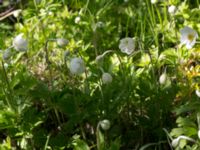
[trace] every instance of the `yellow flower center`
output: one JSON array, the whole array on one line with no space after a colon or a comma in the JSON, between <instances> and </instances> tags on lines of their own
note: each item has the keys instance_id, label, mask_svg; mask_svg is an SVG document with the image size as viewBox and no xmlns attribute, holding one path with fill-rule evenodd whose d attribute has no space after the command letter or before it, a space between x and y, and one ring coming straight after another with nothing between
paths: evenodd
<instances>
[{"instance_id":1,"label":"yellow flower center","mask_svg":"<svg viewBox=\"0 0 200 150\"><path fill-rule=\"evenodd\" d=\"M188 39L189 41L193 41L194 37L194 34L188 34Z\"/></svg>"}]
</instances>

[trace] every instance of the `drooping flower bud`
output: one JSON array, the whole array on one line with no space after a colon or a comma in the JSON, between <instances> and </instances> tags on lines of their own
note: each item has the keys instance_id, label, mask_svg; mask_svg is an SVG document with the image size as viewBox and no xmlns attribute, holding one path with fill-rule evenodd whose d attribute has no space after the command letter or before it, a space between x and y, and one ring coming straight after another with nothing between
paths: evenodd
<instances>
[{"instance_id":1,"label":"drooping flower bud","mask_svg":"<svg viewBox=\"0 0 200 150\"><path fill-rule=\"evenodd\" d=\"M22 11L21 9L17 9L19 10L15 10L13 13L13 16L16 18L18 18L20 14Z\"/></svg>"},{"instance_id":2,"label":"drooping flower bud","mask_svg":"<svg viewBox=\"0 0 200 150\"><path fill-rule=\"evenodd\" d=\"M198 137L200 140L200 130L198 130Z\"/></svg>"},{"instance_id":3,"label":"drooping flower bud","mask_svg":"<svg viewBox=\"0 0 200 150\"><path fill-rule=\"evenodd\" d=\"M112 82L112 76L108 73L103 73L102 78L103 85L104 84L108 84Z\"/></svg>"},{"instance_id":4,"label":"drooping flower bud","mask_svg":"<svg viewBox=\"0 0 200 150\"><path fill-rule=\"evenodd\" d=\"M153 4L155 4L159 1L157 0L151 0L152 5Z\"/></svg>"},{"instance_id":5,"label":"drooping flower bud","mask_svg":"<svg viewBox=\"0 0 200 150\"><path fill-rule=\"evenodd\" d=\"M72 59L71 60L69 66L70 71L72 74L76 74L77 75L82 74L85 70L85 66L84 61L80 58L76 57Z\"/></svg>"},{"instance_id":6,"label":"drooping flower bud","mask_svg":"<svg viewBox=\"0 0 200 150\"><path fill-rule=\"evenodd\" d=\"M81 17L79 16L77 16L74 21L77 25L81 20Z\"/></svg>"},{"instance_id":7,"label":"drooping flower bud","mask_svg":"<svg viewBox=\"0 0 200 150\"><path fill-rule=\"evenodd\" d=\"M4 60L8 60L11 56L11 54L12 54L10 49L7 49L3 54L3 58Z\"/></svg>"},{"instance_id":8,"label":"drooping flower bud","mask_svg":"<svg viewBox=\"0 0 200 150\"><path fill-rule=\"evenodd\" d=\"M102 129L106 131L106 130L110 129L110 127L111 125L109 120L105 119L105 120L100 121L100 125Z\"/></svg>"},{"instance_id":9,"label":"drooping flower bud","mask_svg":"<svg viewBox=\"0 0 200 150\"><path fill-rule=\"evenodd\" d=\"M28 43L26 39L23 38L23 34L20 34L18 35L14 38L13 43L14 48L18 51L27 51L28 47Z\"/></svg>"},{"instance_id":10,"label":"drooping flower bud","mask_svg":"<svg viewBox=\"0 0 200 150\"><path fill-rule=\"evenodd\" d=\"M68 45L69 41L66 39L62 38L58 38L57 41L58 46L62 47L66 47Z\"/></svg>"},{"instance_id":11,"label":"drooping flower bud","mask_svg":"<svg viewBox=\"0 0 200 150\"><path fill-rule=\"evenodd\" d=\"M167 75L168 74L164 73L159 77L159 83L162 85L166 83L167 79Z\"/></svg>"},{"instance_id":12,"label":"drooping flower bud","mask_svg":"<svg viewBox=\"0 0 200 150\"><path fill-rule=\"evenodd\" d=\"M172 143L172 145L174 148L178 146L179 144L180 137L179 139L179 137L174 139L173 138L171 145Z\"/></svg>"},{"instance_id":13,"label":"drooping flower bud","mask_svg":"<svg viewBox=\"0 0 200 150\"><path fill-rule=\"evenodd\" d=\"M98 64L102 62L103 60L103 55L98 55L95 60L96 63Z\"/></svg>"},{"instance_id":14,"label":"drooping flower bud","mask_svg":"<svg viewBox=\"0 0 200 150\"><path fill-rule=\"evenodd\" d=\"M168 7L168 11L170 14L174 14L176 11L176 6L172 5Z\"/></svg>"},{"instance_id":15,"label":"drooping flower bud","mask_svg":"<svg viewBox=\"0 0 200 150\"><path fill-rule=\"evenodd\" d=\"M198 97L200 97L200 91L197 89L195 92Z\"/></svg>"}]
</instances>

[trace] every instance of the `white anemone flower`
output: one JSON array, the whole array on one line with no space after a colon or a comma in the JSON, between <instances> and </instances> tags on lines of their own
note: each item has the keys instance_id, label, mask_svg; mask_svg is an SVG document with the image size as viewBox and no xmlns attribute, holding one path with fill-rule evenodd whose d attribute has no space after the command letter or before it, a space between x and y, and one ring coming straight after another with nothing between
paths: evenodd
<instances>
[{"instance_id":1,"label":"white anemone flower","mask_svg":"<svg viewBox=\"0 0 200 150\"><path fill-rule=\"evenodd\" d=\"M181 35L180 42L181 40L181 44L185 44L187 49L190 49L195 45L196 41L197 37L198 39L198 35L196 31L191 28L187 26L185 27L184 28L180 30Z\"/></svg>"},{"instance_id":2,"label":"white anemone flower","mask_svg":"<svg viewBox=\"0 0 200 150\"><path fill-rule=\"evenodd\" d=\"M102 78L102 80L103 84L107 84L111 83L113 78L112 77L109 73L103 73Z\"/></svg>"},{"instance_id":3,"label":"white anemone flower","mask_svg":"<svg viewBox=\"0 0 200 150\"><path fill-rule=\"evenodd\" d=\"M85 70L85 66L84 61L80 58L76 57L72 59L71 60L69 66L69 68L71 73L77 75L82 74Z\"/></svg>"},{"instance_id":4,"label":"white anemone flower","mask_svg":"<svg viewBox=\"0 0 200 150\"><path fill-rule=\"evenodd\" d=\"M135 49L135 39L128 37L126 38L124 38L120 40L119 48L122 52L127 54L130 55Z\"/></svg>"},{"instance_id":5,"label":"white anemone flower","mask_svg":"<svg viewBox=\"0 0 200 150\"><path fill-rule=\"evenodd\" d=\"M23 34L20 34L18 35L14 38L13 43L14 48L18 51L26 51L28 48L28 44L27 40L23 38Z\"/></svg>"}]
</instances>

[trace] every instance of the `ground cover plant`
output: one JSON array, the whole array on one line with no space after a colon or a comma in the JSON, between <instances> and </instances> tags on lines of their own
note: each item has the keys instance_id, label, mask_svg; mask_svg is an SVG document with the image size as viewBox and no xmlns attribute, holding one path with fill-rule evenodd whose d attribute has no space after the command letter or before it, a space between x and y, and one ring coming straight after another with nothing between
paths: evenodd
<instances>
[{"instance_id":1,"label":"ground cover plant","mask_svg":"<svg viewBox=\"0 0 200 150\"><path fill-rule=\"evenodd\" d=\"M0 50L1 62L0 75L0 149L5 150L15 149L20 150L103 150L181 150L200 150L200 67L199 63L200 55L199 35L200 31L200 0L194 0L32 0L28 1L22 0L14 1L2 0L0 4Z\"/></svg>"}]
</instances>

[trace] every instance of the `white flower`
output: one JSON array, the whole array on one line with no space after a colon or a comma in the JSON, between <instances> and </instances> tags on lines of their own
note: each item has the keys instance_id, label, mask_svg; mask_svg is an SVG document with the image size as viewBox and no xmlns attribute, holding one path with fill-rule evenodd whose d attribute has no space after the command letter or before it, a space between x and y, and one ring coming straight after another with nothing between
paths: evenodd
<instances>
[{"instance_id":1,"label":"white flower","mask_svg":"<svg viewBox=\"0 0 200 150\"><path fill-rule=\"evenodd\" d=\"M108 84L112 82L112 76L108 73L103 73L102 78L103 85L104 84Z\"/></svg>"},{"instance_id":2,"label":"white flower","mask_svg":"<svg viewBox=\"0 0 200 150\"><path fill-rule=\"evenodd\" d=\"M161 84L165 84L167 80L167 75L168 74L164 73L159 77L159 83Z\"/></svg>"},{"instance_id":3,"label":"white flower","mask_svg":"<svg viewBox=\"0 0 200 150\"><path fill-rule=\"evenodd\" d=\"M16 18L18 18L20 14L22 11L21 9L17 9L19 10L15 10L13 13L13 16Z\"/></svg>"},{"instance_id":4,"label":"white flower","mask_svg":"<svg viewBox=\"0 0 200 150\"><path fill-rule=\"evenodd\" d=\"M129 37L125 38L120 40L119 49L124 53L128 54L129 55L134 51L135 47L135 40Z\"/></svg>"},{"instance_id":5,"label":"white flower","mask_svg":"<svg viewBox=\"0 0 200 150\"><path fill-rule=\"evenodd\" d=\"M18 35L14 38L13 43L14 48L18 51L26 51L28 48L28 44L27 40L23 38L23 34L20 34Z\"/></svg>"},{"instance_id":6,"label":"white flower","mask_svg":"<svg viewBox=\"0 0 200 150\"><path fill-rule=\"evenodd\" d=\"M102 121L100 121L100 125L103 130L108 130L109 129L111 125L110 126L110 121L106 119Z\"/></svg>"},{"instance_id":7,"label":"white flower","mask_svg":"<svg viewBox=\"0 0 200 150\"><path fill-rule=\"evenodd\" d=\"M195 92L198 97L200 97L200 91L197 89Z\"/></svg>"},{"instance_id":8,"label":"white flower","mask_svg":"<svg viewBox=\"0 0 200 150\"><path fill-rule=\"evenodd\" d=\"M67 46L68 42L69 43L67 39L62 38L58 38L57 41L58 46L63 47Z\"/></svg>"},{"instance_id":9,"label":"white flower","mask_svg":"<svg viewBox=\"0 0 200 150\"><path fill-rule=\"evenodd\" d=\"M75 19L75 23L77 24L81 21L81 17L79 16L78 15Z\"/></svg>"},{"instance_id":10,"label":"white flower","mask_svg":"<svg viewBox=\"0 0 200 150\"><path fill-rule=\"evenodd\" d=\"M154 4L158 2L158 0L151 0L151 3Z\"/></svg>"},{"instance_id":11,"label":"white flower","mask_svg":"<svg viewBox=\"0 0 200 150\"><path fill-rule=\"evenodd\" d=\"M198 35L196 31L191 28L187 26L185 27L184 28L180 30L181 35L180 42L181 40L181 44L185 44L187 49L191 49L194 45L196 42L197 37L198 39Z\"/></svg>"},{"instance_id":12,"label":"white flower","mask_svg":"<svg viewBox=\"0 0 200 150\"><path fill-rule=\"evenodd\" d=\"M172 5L168 7L168 11L170 14L174 14L176 10L176 6Z\"/></svg>"},{"instance_id":13,"label":"white flower","mask_svg":"<svg viewBox=\"0 0 200 150\"><path fill-rule=\"evenodd\" d=\"M77 75L82 74L85 70L85 66L84 61L80 58L76 57L72 59L71 60L69 66L70 71L72 74L76 74Z\"/></svg>"},{"instance_id":14,"label":"white flower","mask_svg":"<svg viewBox=\"0 0 200 150\"><path fill-rule=\"evenodd\" d=\"M7 49L3 54L3 58L4 60L8 60L11 56L11 54L12 54L10 49Z\"/></svg>"}]
</instances>

